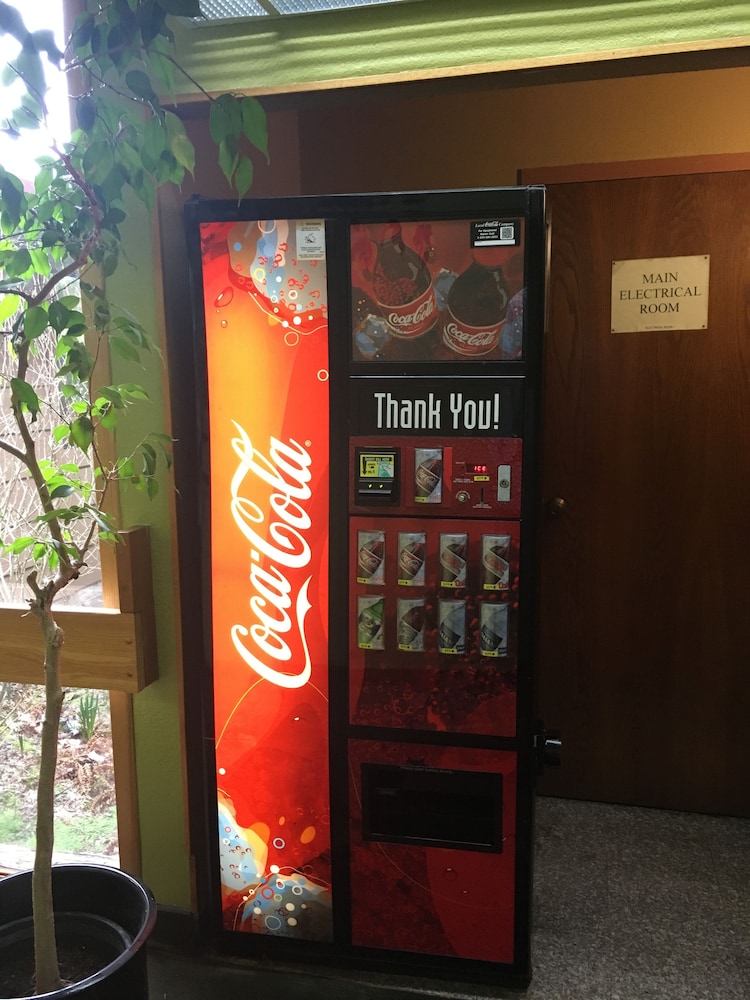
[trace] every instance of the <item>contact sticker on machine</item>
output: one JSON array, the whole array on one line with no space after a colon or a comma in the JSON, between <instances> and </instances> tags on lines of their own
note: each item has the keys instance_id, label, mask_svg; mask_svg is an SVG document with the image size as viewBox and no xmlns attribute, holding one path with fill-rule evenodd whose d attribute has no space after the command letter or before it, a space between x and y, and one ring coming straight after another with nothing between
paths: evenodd
<instances>
[{"instance_id":1,"label":"contact sticker on machine","mask_svg":"<svg viewBox=\"0 0 750 1000\"><path fill-rule=\"evenodd\" d=\"M520 224L518 220L496 220L477 221L471 222L471 246L476 247L503 246L512 246L520 244Z\"/></svg>"}]
</instances>

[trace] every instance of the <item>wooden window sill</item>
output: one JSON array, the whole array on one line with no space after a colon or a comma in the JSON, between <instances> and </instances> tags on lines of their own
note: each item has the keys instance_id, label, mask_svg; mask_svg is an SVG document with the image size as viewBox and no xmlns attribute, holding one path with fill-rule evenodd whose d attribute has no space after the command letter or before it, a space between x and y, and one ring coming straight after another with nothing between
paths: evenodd
<instances>
[{"instance_id":1,"label":"wooden window sill","mask_svg":"<svg viewBox=\"0 0 750 1000\"><path fill-rule=\"evenodd\" d=\"M120 610L61 607L55 611L55 619L66 634L61 659L61 679L64 687L94 688L135 694L157 678L157 661L148 528L140 527L121 532L122 543L116 546L116 556ZM43 643L37 622L24 604L0 604L0 682L43 684Z\"/></svg>"}]
</instances>

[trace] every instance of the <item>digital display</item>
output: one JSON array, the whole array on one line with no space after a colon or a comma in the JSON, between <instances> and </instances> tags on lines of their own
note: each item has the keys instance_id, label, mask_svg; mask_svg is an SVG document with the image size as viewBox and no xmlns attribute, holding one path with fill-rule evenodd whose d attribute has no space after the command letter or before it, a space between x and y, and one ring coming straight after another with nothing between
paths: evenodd
<instances>
[{"instance_id":1,"label":"digital display","mask_svg":"<svg viewBox=\"0 0 750 1000\"><path fill-rule=\"evenodd\" d=\"M359 458L359 477L365 479L394 479L395 475L395 452L384 453L360 453Z\"/></svg>"},{"instance_id":2,"label":"digital display","mask_svg":"<svg viewBox=\"0 0 750 1000\"><path fill-rule=\"evenodd\" d=\"M489 466L486 464L471 463L467 463L467 471L469 474L480 475L484 475L488 474L489 470Z\"/></svg>"}]
</instances>

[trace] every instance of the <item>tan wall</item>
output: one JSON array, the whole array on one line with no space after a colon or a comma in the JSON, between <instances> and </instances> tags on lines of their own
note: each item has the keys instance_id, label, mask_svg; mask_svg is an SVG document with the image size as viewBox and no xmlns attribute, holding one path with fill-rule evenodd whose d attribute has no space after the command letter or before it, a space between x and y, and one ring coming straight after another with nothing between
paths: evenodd
<instances>
[{"instance_id":1,"label":"tan wall","mask_svg":"<svg viewBox=\"0 0 750 1000\"><path fill-rule=\"evenodd\" d=\"M471 82L427 85L358 93L300 115L302 183L305 193L506 185L516 183L518 168L750 151L750 67L723 69L510 87L502 75L489 79L479 87Z\"/></svg>"}]
</instances>

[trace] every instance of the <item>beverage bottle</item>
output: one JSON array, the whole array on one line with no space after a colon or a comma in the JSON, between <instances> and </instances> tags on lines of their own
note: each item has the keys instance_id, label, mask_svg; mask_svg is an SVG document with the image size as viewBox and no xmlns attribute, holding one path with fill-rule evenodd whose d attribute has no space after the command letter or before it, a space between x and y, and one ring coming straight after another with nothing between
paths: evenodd
<instances>
[{"instance_id":1,"label":"beverage bottle","mask_svg":"<svg viewBox=\"0 0 750 1000\"><path fill-rule=\"evenodd\" d=\"M385 550L385 541L382 533L360 533L360 541L358 555L358 582L383 583L382 568Z\"/></svg>"},{"instance_id":2,"label":"beverage bottle","mask_svg":"<svg viewBox=\"0 0 750 1000\"><path fill-rule=\"evenodd\" d=\"M466 585L466 560L467 534L441 534L440 544L441 584L456 587Z\"/></svg>"},{"instance_id":3,"label":"beverage bottle","mask_svg":"<svg viewBox=\"0 0 750 1000\"><path fill-rule=\"evenodd\" d=\"M425 262L413 248L404 243L400 226L394 223L368 226L370 235L376 245L376 257L373 269L373 290L382 315L396 337L411 339L421 336L431 330L437 323L439 312L430 272Z\"/></svg>"},{"instance_id":4,"label":"beverage bottle","mask_svg":"<svg viewBox=\"0 0 750 1000\"><path fill-rule=\"evenodd\" d=\"M424 564L426 547L424 541L414 540L407 543L401 550L399 554L399 577L406 581L412 581L419 576L421 570Z\"/></svg>"},{"instance_id":5,"label":"beverage bottle","mask_svg":"<svg viewBox=\"0 0 750 1000\"><path fill-rule=\"evenodd\" d=\"M443 653L457 653L464 652L466 643L466 607L463 602L450 600L439 602L439 650Z\"/></svg>"},{"instance_id":6,"label":"beverage bottle","mask_svg":"<svg viewBox=\"0 0 750 1000\"><path fill-rule=\"evenodd\" d=\"M456 278L449 292L443 330L443 342L454 352L463 356L478 357L494 351L499 346L501 329L504 324L509 297L509 291L503 272L498 248L474 248L472 264ZM502 258L506 254L503 247Z\"/></svg>"},{"instance_id":7,"label":"beverage bottle","mask_svg":"<svg viewBox=\"0 0 750 1000\"><path fill-rule=\"evenodd\" d=\"M373 599L366 596L358 598L358 620L357 625L358 647L368 649L383 649L384 644L383 629L384 599Z\"/></svg>"},{"instance_id":8,"label":"beverage bottle","mask_svg":"<svg viewBox=\"0 0 750 1000\"><path fill-rule=\"evenodd\" d=\"M424 637L423 633L425 616L425 610L423 601L399 600L398 605L398 644L400 649L408 651L422 651L424 646Z\"/></svg>"},{"instance_id":9,"label":"beverage bottle","mask_svg":"<svg viewBox=\"0 0 750 1000\"><path fill-rule=\"evenodd\" d=\"M415 492L414 499L419 502L432 503L442 503L443 455L442 448L417 448L414 453L415 461Z\"/></svg>"}]
</instances>

